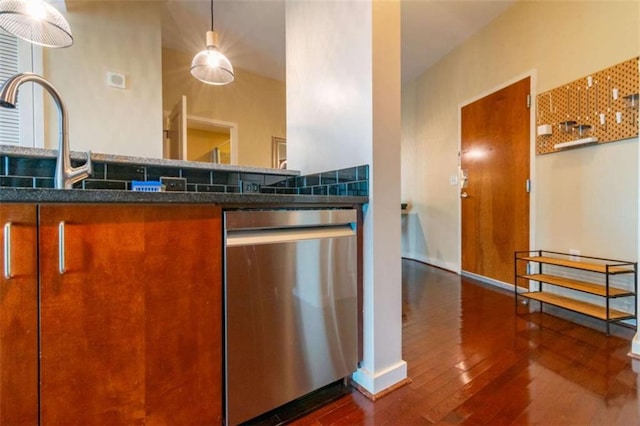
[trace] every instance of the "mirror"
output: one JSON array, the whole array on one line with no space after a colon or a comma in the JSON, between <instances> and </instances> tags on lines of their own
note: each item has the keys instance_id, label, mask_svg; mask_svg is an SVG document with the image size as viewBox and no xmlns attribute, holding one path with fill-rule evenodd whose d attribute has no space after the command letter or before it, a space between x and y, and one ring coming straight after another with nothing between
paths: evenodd
<instances>
[{"instance_id":1,"label":"mirror","mask_svg":"<svg viewBox=\"0 0 640 426\"><path fill-rule=\"evenodd\" d=\"M168 157L165 137L175 130L168 128L169 116L172 109L185 95L187 100L186 116L187 128L196 142L188 146L186 159L200 161L230 161L234 164L272 168L272 138L286 138L286 100L284 70L279 74L274 66L264 66L266 76L249 69L251 56L265 64L270 60L263 55L271 50L261 48L261 53L255 53L247 42L266 29L265 25L280 25L281 37L262 37L282 44L270 47L284 67L284 2L224 1L214 3L215 30L220 33L220 49L228 56L235 68L235 82L225 86L211 86L196 80L189 72L192 57L204 47L206 31L209 24L209 1L153 1L67 0L64 14L72 28L74 45L65 49L42 49L41 72L37 67L32 70L41 74L55 86L67 107L69 122L69 138L72 150L152 158ZM55 149L58 142L57 112L47 93L42 95L44 112L44 142L34 145ZM247 26L257 22L259 17L268 18L256 28L246 30ZM214 133L219 142L206 142L206 133Z\"/></svg>"}]
</instances>

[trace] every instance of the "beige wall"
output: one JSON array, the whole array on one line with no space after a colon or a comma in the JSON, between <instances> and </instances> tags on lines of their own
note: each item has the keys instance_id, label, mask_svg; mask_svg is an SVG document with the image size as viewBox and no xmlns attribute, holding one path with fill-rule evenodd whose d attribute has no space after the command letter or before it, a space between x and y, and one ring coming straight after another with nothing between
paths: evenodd
<instances>
[{"instance_id":1,"label":"beige wall","mask_svg":"<svg viewBox=\"0 0 640 426\"><path fill-rule=\"evenodd\" d=\"M74 45L64 49L44 49L44 75L59 91L68 111L70 144L73 150L84 150L91 149L96 152L125 155L162 158L162 95L160 9L159 3L151 1L123 2L69 2L66 15L74 36ZM57 148L58 138L57 113L47 94L45 94L46 139L45 148ZM108 71L126 74L127 88L121 90L106 85Z\"/></svg>"},{"instance_id":2,"label":"beige wall","mask_svg":"<svg viewBox=\"0 0 640 426\"><path fill-rule=\"evenodd\" d=\"M458 174L457 157L459 145L459 106L532 71L534 95L639 55L639 1L566 2L562 1L521 1L414 81L403 86L402 200L413 204L412 213L403 219L403 254L456 271L460 270L459 187L449 185L449 177ZM534 157L532 204L532 247L565 251L576 248L585 254L634 260L638 256L638 143L636 139Z\"/></svg>"},{"instance_id":3,"label":"beige wall","mask_svg":"<svg viewBox=\"0 0 640 426\"><path fill-rule=\"evenodd\" d=\"M163 86L163 109L169 112L182 95L186 95L188 115L220 121L237 123L238 129L238 164L259 167L271 167L272 150L271 137L286 138L286 114L285 83L280 81L260 76L235 68L235 82L225 86L214 86L205 84L192 77L189 72L192 55L169 49L162 49Z\"/></svg>"},{"instance_id":4,"label":"beige wall","mask_svg":"<svg viewBox=\"0 0 640 426\"><path fill-rule=\"evenodd\" d=\"M187 129L188 147L188 161L212 162L212 150L219 146L219 162L225 164L229 164L230 136L229 132L225 133L214 132L212 131L194 128Z\"/></svg>"}]
</instances>

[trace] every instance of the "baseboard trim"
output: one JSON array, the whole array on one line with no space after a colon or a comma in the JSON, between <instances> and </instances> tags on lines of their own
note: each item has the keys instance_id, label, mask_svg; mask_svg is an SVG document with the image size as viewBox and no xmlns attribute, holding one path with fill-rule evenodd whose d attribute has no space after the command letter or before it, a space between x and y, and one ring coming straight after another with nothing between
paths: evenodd
<instances>
[{"instance_id":1,"label":"baseboard trim","mask_svg":"<svg viewBox=\"0 0 640 426\"><path fill-rule=\"evenodd\" d=\"M412 383L412 379L408 377L401 381L375 394L371 393L354 381L352 381L352 386L363 395L368 399L373 402L379 399L384 397L398 389L403 387L408 384Z\"/></svg>"},{"instance_id":2,"label":"baseboard trim","mask_svg":"<svg viewBox=\"0 0 640 426\"><path fill-rule=\"evenodd\" d=\"M461 273L462 276L469 278L497 287L514 292L514 285L490 278L472 273L463 271ZM520 289L519 287L518 292L525 291L527 290L524 288Z\"/></svg>"},{"instance_id":3,"label":"baseboard trim","mask_svg":"<svg viewBox=\"0 0 640 426\"><path fill-rule=\"evenodd\" d=\"M632 340L631 345L631 350L629 354L632 358L640 360L640 331L637 331Z\"/></svg>"},{"instance_id":4,"label":"baseboard trim","mask_svg":"<svg viewBox=\"0 0 640 426\"><path fill-rule=\"evenodd\" d=\"M372 372L362 367L352 374L352 378L353 382L371 395L376 395L406 380L407 378L407 365L405 361L402 360L397 363L383 370L376 372Z\"/></svg>"},{"instance_id":5,"label":"baseboard trim","mask_svg":"<svg viewBox=\"0 0 640 426\"><path fill-rule=\"evenodd\" d=\"M416 261L422 263L442 269L454 273L459 274L459 266L451 263L439 261L439 260L424 256L420 256L413 254L406 253L402 253L401 257L405 259Z\"/></svg>"}]
</instances>

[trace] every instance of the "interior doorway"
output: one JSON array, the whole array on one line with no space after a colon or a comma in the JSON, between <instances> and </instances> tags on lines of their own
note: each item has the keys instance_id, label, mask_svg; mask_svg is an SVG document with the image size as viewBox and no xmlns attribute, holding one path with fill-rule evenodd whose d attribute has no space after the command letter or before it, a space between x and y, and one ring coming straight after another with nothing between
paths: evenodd
<instances>
[{"instance_id":1,"label":"interior doorway","mask_svg":"<svg viewBox=\"0 0 640 426\"><path fill-rule=\"evenodd\" d=\"M187 156L186 160L190 161L209 162L224 164L231 164L231 131L229 127L218 126L210 123L192 122L188 118L187 133Z\"/></svg>"},{"instance_id":2,"label":"interior doorway","mask_svg":"<svg viewBox=\"0 0 640 426\"><path fill-rule=\"evenodd\" d=\"M187 114L187 96L183 96L170 112L165 112L165 139L163 143L163 158L226 164L237 164L237 124L208 118L195 116Z\"/></svg>"},{"instance_id":3,"label":"interior doorway","mask_svg":"<svg viewBox=\"0 0 640 426\"><path fill-rule=\"evenodd\" d=\"M528 77L462 107L461 112L461 140L460 163L462 180L461 191L461 240L462 273L512 285L514 278L514 250L529 250L530 216L530 119L529 98L532 78Z\"/></svg>"}]
</instances>

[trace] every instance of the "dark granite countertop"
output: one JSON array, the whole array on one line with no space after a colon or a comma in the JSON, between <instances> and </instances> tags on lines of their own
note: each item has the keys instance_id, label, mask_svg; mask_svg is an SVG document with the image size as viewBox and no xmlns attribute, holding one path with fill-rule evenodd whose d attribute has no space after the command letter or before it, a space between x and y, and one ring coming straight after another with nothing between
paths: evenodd
<instances>
[{"instance_id":1,"label":"dark granite countertop","mask_svg":"<svg viewBox=\"0 0 640 426\"><path fill-rule=\"evenodd\" d=\"M283 169L276 169L250 166L230 165L180 160L161 159L129 156L97 153L92 152L91 157L92 161L119 164L134 164L142 166L174 167L242 173L252 173L273 174L285 176L296 176L301 175L299 171ZM33 158L44 158L55 159L57 154L57 150L38 148L29 148L0 144L0 155L6 155L21 156ZM86 161L86 152L71 151L70 155L73 160Z\"/></svg>"},{"instance_id":2,"label":"dark granite countertop","mask_svg":"<svg viewBox=\"0 0 640 426\"><path fill-rule=\"evenodd\" d=\"M111 190L86 190L75 189L67 190L59 189L19 188L1 187L0 192L0 203L125 203L211 203L231 206L248 207L258 207L270 205L294 204L299 205L348 205L368 203L368 196L341 196L303 195L244 193L208 193L186 192L142 192Z\"/></svg>"}]
</instances>

